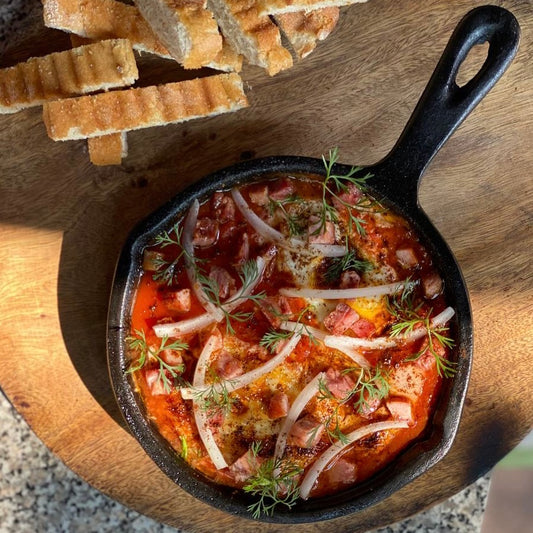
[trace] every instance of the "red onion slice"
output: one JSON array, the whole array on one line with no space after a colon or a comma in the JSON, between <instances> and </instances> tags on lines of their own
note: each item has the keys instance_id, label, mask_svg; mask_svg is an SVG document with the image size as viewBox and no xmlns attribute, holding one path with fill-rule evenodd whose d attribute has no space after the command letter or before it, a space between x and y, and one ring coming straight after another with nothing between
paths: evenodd
<instances>
[{"instance_id":1,"label":"red onion slice","mask_svg":"<svg viewBox=\"0 0 533 533\"><path fill-rule=\"evenodd\" d=\"M310 492L321 473L328 464L340 453L348 446L360 439L367 436L380 431L386 431L394 429L408 428L408 423L404 421L386 421L370 424L358 429L346 435L347 442L343 444L340 440L336 442L323 452L321 456L314 463L304 477L300 486L300 498L305 500L308 499Z\"/></svg>"},{"instance_id":2,"label":"red onion slice","mask_svg":"<svg viewBox=\"0 0 533 533\"><path fill-rule=\"evenodd\" d=\"M223 312L210 302L201 285L196 278L196 272L193 265L195 258L194 254L193 237L196 226L200 205L196 198L192 204L184 221L182 236L182 245L187 257L185 261L187 275L192 289L198 300L207 312L213 315L217 322L223 320Z\"/></svg>"},{"instance_id":3,"label":"red onion slice","mask_svg":"<svg viewBox=\"0 0 533 533\"><path fill-rule=\"evenodd\" d=\"M335 299L354 299L363 297L368 298L392 294L396 293L404 289L408 282L402 281L388 284L346 289L321 289L299 288L283 288L279 291L281 295L289 297L315 298L328 300Z\"/></svg>"},{"instance_id":4,"label":"red onion slice","mask_svg":"<svg viewBox=\"0 0 533 533\"><path fill-rule=\"evenodd\" d=\"M319 389L320 380L325 379L325 372L320 372L306 385L295 399L281 427L276 443L274 456L276 460L282 457L286 446L287 438L294 424L307 404L318 391Z\"/></svg>"},{"instance_id":5,"label":"red onion slice","mask_svg":"<svg viewBox=\"0 0 533 533\"><path fill-rule=\"evenodd\" d=\"M223 387L230 393L234 391L250 384L269 372L284 361L292 352L296 347L301 337L299 334L295 334L285 345L279 353L264 364L247 373L230 380L227 380L222 383L218 383L213 386L215 390L220 393ZM183 399L193 399L195 394L207 388L201 386L198 388L194 387L190 388L182 388L181 392Z\"/></svg>"},{"instance_id":6,"label":"red onion slice","mask_svg":"<svg viewBox=\"0 0 533 533\"><path fill-rule=\"evenodd\" d=\"M300 334L315 338L321 341L323 341L327 335L327 333L312 326L307 325L299 322L289 321L283 321L280 325L280 329L288 331L296 332Z\"/></svg>"},{"instance_id":7,"label":"red onion slice","mask_svg":"<svg viewBox=\"0 0 533 533\"><path fill-rule=\"evenodd\" d=\"M213 463L218 470L225 468L228 466L216 442L209 426L209 422L207 412L200 407L199 402L193 400L193 413L200 437ZM193 381L194 387L201 387L205 386L205 376L209 360L219 341L217 335L211 335L204 346L198 360L195 370Z\"/></svg>"},{"instance_id":8,"label":"red onion slice","mask_svg":"<svg viewBox=\"0 0 533 533\"><path fill-rule=\"evenodd\" d=\"M217 321L213 315L209 313L205 313L196 317L173 323L169 323L157 324L153 326L154 333L159 337L181 337L187 334L193 333Z\"/></svg>"},{"instance_id":9,"label":"red onion slice","mask_svg":"<svg viewBox=\"0 0 533 533\"><path fill-rule=\"evenodd\" d=\"M366 369L372 368L369 362L356 348L348 346L347 344L335 336L327 336L324 341L324 344L329 347L336 349L340 351L352 359L356 363L360 366Z\"/></svg>"}]
</instances>

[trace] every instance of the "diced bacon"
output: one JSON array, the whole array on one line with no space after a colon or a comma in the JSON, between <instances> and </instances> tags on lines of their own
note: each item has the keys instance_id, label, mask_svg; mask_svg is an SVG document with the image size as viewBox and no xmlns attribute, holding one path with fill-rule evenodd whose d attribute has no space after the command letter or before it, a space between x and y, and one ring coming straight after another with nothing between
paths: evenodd
<instances>
[{"instance_id":1,"label":"diced bacon","mask_svg":"<svg viewBox=\"0 0 533 533\"><path fill-rule=\"evenodd\" d=\"M354 483L357 479L357 466L353 463L342 457L335 462L332 466L328 468L326 476L330 484L335 486L342 485L349 485Z\"/></svg>"},{"instance_id":2,"label":"diced bacon","mask_svg":"<svg viewBox=\"0 0 533 533\"><path fill-rule=\"evenodd\" d=\"M154 272L158 270L158 264L161 264L164 260L164 255L161 253L154 250L144 250L143 255L143 262L142 267L144 271L150 272Z\"/></svg>"},{"instance_id":3,"label":"diced bacon","mask_svg":"<svg viewBox=\"0 0 533 533\"><path fill-rule=\"evenodd\" d=\"M152 395L165 395L169 393L165 389L162 381L159 377L159 369L151 369L145 371L145 379L151 391Z\"/></svg>"},{"instance_id":4,"label":"diced bacon","mask_svg":"<svg viewBox=\"0 0 533 533\"><path fill-rule=\"evenodd\" d=\"M400 248L396 250L396 257L400 265L404 268L412 268L418 264L418 260L412 248Z\"/></svg>"},{"instance_id":5,"label":"diced bacon","mask_svg":"<svg viewBox=\"0 0 533 533\"><path fill-rule=\"evenodd\" d=\"M408 400L404 399L391 399L386 402L386 406L389 411L394 419L408 422L411 426L414 422L413 412L411 404Z\"/></svg>"},{"instance_id":6,"label":"diced bacon","mask_svg":"<svg viewBox=\"0 0 533 533\"><path fill-rule=\"evenodd\" d=\"M262 458L252 455L250 451L248 451L237 459L233 464L228 467L228 469L235 481L242 483L244 482L257 472L261 464L264 460Z\"/></svg>"},{"instance_id":7,"label":"diced bacon","mask_svg":"<svg viewBox=\"0 0 533 533\"><path fill-rule=\"evenodd\" d=\"M236 207L234 202L232 198L228 195L220 192L214 194L212 201L212 205L214 213L218 222L222 224L235 220L236 211Z\"/></svg>"},{"instance_id":8,"label":"diced bacon","mask_svg":"<svg viewBox=\"0 0 533 533\"><path fill-rule=\"evenodd\" d=\"M279 201L284 200L291 196L294 192L294 187L290 179L286 179L277 180L269 189L269 196L273 199Z\"/></svg>"},{"instance_id":9,"label":"diced bacon","mask_svg":"<svg viewBox=\"0 0 533 533\"><path fill-rule=\"evenodd\" d=\"M250 239L248 233L243 233L240 243L238 251L236 257L236 263L239 264L245 263L249 259L250 253Z\"/></svg>"},{"instance_id":10,"label":"diced bacon","mask_svg":"<svg viewBox=\"0 0 533 533\"><path fill-rule=\"evenodd\" d=\"M361 280L360 276L356 271L352 270L349 270L342 272L340 280L340 289L353 288L357 288L359 285Z\"/></svg>"},{"instance_id":11,"label":"diced bacon","mask_svg":"<svg viewBox=\"0 0 533 533\"><path fill-rule=\"evenodd\" d=\"M271 358L271 354L269 352L265 347L258 344L251 344L248 350L248 354L250 358L260 361L267 361Z\"/></svg>"},{"instance_id":12,"label":"diced bacon","mask_svg":"<svg viewBox=\"0 0 533 533\"><path fill-rule=\"evenodd\" d=\"M334 311L331 312L324 320L324 326L334 335L340 335L350 328L358 321L359 317L358 313L345 303L339 303Z\"/></svg>"},{"instance_id":13,"label":"diced bacon","mask_svg":"<svg viewBox=\"0 0 533 533\"><path fill-rule=\"evenodd\" d=\"M213 245L217 241L219 233L219 226L218 222L209 218L198 219L194 233L192 242L194 246L203 247L207 247Z\"/></svg>"},{"instance_id":14,"label":"diced bacon","mask_svg":"<svg viewBox=\"0 0 533 533\"><path fill-rule=\"evenodd\" d=\"M365 418L371 418L372 413L374 413L380 406L383 400L379 397L369 398L365 390L364 395L366 402L360 405L359 414Z\"/></svg>"},{"instance_id":15,"label":"diced bacon","mask_svg":"<svg viewBox=\"0 0 533 533\"><path fill-rule=\"evenodd\" d=\"M324 426L309 415L307 415L294 423L287 438L287 444L290 445L302 448L312 448L318 443L324 430Z\"/></svg>"},{"instance_id":16,"label":"diced bacon","mask_svg":"<svg viewBox=\"0 0 533 533\"><path fill-rule=\"evenodd\" d=\"M285 393L280 391L276 391L270 399L268 407L268 415L270 419L276 419L281 418L286 416L289 410L289 402L288 397Z\"/></svg>"},{"instance_id":17,"label":"diced bacon","mask_svg":"<svg viewBox=\"0 0 533 533\"><path fill-rule=\"evenodd\" d=\"M224 197L226 195L222 192L215 192L212 197L211 201L211 205L213 210L219 209L221 205Z\"/></svg>"},{"instance_id":18,"label":"diced bacon","mask_svg":"<svg viewBox=\"0 0 533 533\"><path fill-rule=\"evenodd\" d=\"M215 365L215 369L218 376L224 379L232 379L243 374L243 369L242 364L231 355L227 352L223 351L218 357Z\"/></svg>"},{"instance_id":19,"label":"diced bacon","mask_svg":"<svg viewBox=\"0 0 533 533\"><path fill-rule=\"evenodd\" d=\"M160 354L161 357L167 365L175 366L183 364L183 358L179 351L168 349L164 349Z\"/></svg>"},{"instance_id":20,"label":"diced bacon","mask_svg":"<svg viewBox=\"0 0 533 533\"><path fill-rule=\"evenodd\" d=\"M353 206L358 203L362 196L362 192L355 184L349 183L346 190L338 194L337 197L333 197L332 200L333 204L337 210L341 211L348 206Z\"/></svg>"},{"instance_id":21,"label":"diced bacon","mask_svg":"<svg viewBox=\"0 0 533 533\"><path fill-rule=\"evenodd\" d=\"M436 273L434 273L427 276L422 279L422 284L424 295L427 299L432 299L438 296L442 292L443 286L443 282L441 277Z\"/></svg>"},{"instance_id":22,"label":"diced bacon","mask_svg":"<svg viewBox=\"0 0 533 533\"><path fill-rule=\"evenodd\" d=\"M234 279L227 270L221 267L217 266L213 266L210 271L209 278L213 279L219 289L219 295L220 299L225 299L229 296L235 291L236 283Z\"/></svg>"},{"instance_id":23,"label":"diced bacon","mask_svg":"<svg viewBox=\"0 0 533 533\"><path fill-rule=\"evenodd\" d=\"M173 311L184 313L190 311L191 307L191 290L187 288L176 291L172 291L168 293L165 298L165 303L168 308Z\"/></svg>"},{"instance_id":24,"label":"diced bacon","mask_svg":"<svg viewBox=\"0 0 533 533\"><path fill-rule=\"evenodd\" d=\"M269 193L268 186L266 184L250 188L249 192L249 196L250 202L256 205L263 206L269 204Z\"/></svg>"},{"instance_id":25,"label":"diced bacon","mask_svg":"<svg viewBox=\"0 0 533 533\"><path fill-rule=\"evenodd\" d=\"M333 368L329 368L326 373L326 383L328 389L334 397L340 400L346 398L355 385L354 381L347 375L344 375L339 371Z\"/></svg>"},{"instance_id":26,"label":"diced bacon","mask_svg":"<svg viewBox=\"0 0 533 533\"><path fill-rule=\"evenodd\" d=\"M368 338L372 336L375 332L375 327L373 323L363 318L359 318L350 328L357 338Z\"/></svg>"},{"instance_id":27,"label":"diced bacon","mask_svg":"<svg viewBox=\"0 0 533 533\"><path fill-rule=\"evenodd\" d=\"M311 223L308 229L308 242L312 244L335 244L335 225L330 221L326 221L324 227L321 228L323 222L319 221L311 222Z\"/></svg>"},{"instance_id":28,"label":"diced bacon","mask_svg":"<svg viewBox=\"0 0 533 533\"><path fill-rule=\"evenodd\" d=\"M263 299L258 301L259 308L263 314L274 328L278 328L282 321L282 315L283 313L275 297L267 297Z\"/></svg>"}]
</instances>

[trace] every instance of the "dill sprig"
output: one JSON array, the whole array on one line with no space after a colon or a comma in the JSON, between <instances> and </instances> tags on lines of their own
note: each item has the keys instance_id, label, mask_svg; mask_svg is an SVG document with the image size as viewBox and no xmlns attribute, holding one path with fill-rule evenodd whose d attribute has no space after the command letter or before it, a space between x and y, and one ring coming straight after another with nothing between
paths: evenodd
<instances>
[{"instance_id":1,"label":"dill sprig","mask_svg":"<svg viewBox=\"0 0 533 533\"><path fill-rule=\"evenodd\" d=\"M214 279L201 273L197 274L197 279L201 286L208 300L223 312L226 323L226 327L227 331L234 335L235 331L231 323L231 319L240 322L245 322L252 316L252 312L229 310L232 306L241 300L257 302L261 301L267 296L264 291L254 294L246 294L246 292L257 280L259 273L257 263L250 259L243 264L239 273L239 277L241 281L241 288L237 293L224 302L221 301L219 283Z\"/></svg>"},{"instance_id":2,"label":"dill sprig","mask_svg":"<svg viewBox=\"0 0 533 533\"><path fill-rule=\"evenodd\" d=\"M276 505L284 505L290 509L296 502L299 496L298 480L304 469L286 460L270 458L259 463L257 459L261 447L261 443L253 443L250 451L252 459L255 463L256 473L248 479L243 489L246 492L259 497L258 501L250 505L248 509L254 519L258 519L262 515L271 516Z\"/></svg>"},{"instance_id":3,"label":"dill sprig","mask_svg":"<svg viewBox=\"0 0 533 533\"><path fill-rule=\"evenodd\" d=\"M176 267L182 257L187 263L196 267L197 258L192 257L182 245L181 240L183 228L180 228L177 222L170 231L164 231L156 236L154 240L154 245L163 248L170 246L174 246L178 247L179 251L178 255L172 259L167 259L163 257L155 257L154 264L156 271L153 276L154 281L162 281L169 285L173 282Z\"/></svg>"},{"instance_id":4,"label":"dill sprig","mask_svg":"<svg viewBox=\"0 0 533 533\"><path fill-rule=\"evenodd\" d=\"M294 193L286 198L279 200L273 198L269 196L269 209L271 217L278 208L285 218L289 232L290 237L302 234L305 227L304 221L303 221L301 216L297 213L295 214L288 211L287 206L290 204L299 204L304 201L298 195Z\"/></svg>"},{"instance_id":5,"label":"dill sprig","mask_svg":"<svg viewBox=\"0 0 533 533\"><path fill-rule=\"evenodd\" d=\"M230 411L232 406L236 400L230 396L228 385L233 384L233 379L226 380L217 375L213 369L210 367L208 371L211 378L211 383L201 387L191 387L194 400L197 402L201 410L207 413L211 416L219 412L226 414Z\"/></svg>"},{"instance_id":6,"label":"dill sprig","mask_svg":"<svg viewBox=\"0 0 533 533\"><path fill-rule=\"evenodd\" d=\"M380 400L388 396L389 392L388 374L382 366L378 365L373 370L360 367L349 367L340 372L344 375L351 374L356 374L355 382L352 388L339 400L332 413L325 421L325 426L326 432L332 441L338 440L344 444L348 442L347 438L340 428L340 410L341 406L353 400L353 406L358 413L362 413L376 400ZM335 399L328 386L326 380L322 379L319 382L319 393L317 397L320 400Z\"/></svg>"},{"instance_id":7,"label":"dill sprig","mask_svg":"<svg viewBox=\"0 0 533 533\"><path fill-rule=\"evenodd\" d=\"M452 377L456 373L455 362L449 361L438 353L435 343L439 343L444 347L451 348L455 345L454 340L444 334L449 329L445 326L434 326L431 322L431 316L433 309L429 308L425 314L422 310L422 302L417 305L414 302L414 292L415 284L411 283L402 291L401 296L387 296L387 309L397 322L391 326L390 333L390 337L408 336L416 329L423 327L426 332L427 347L425 346L418 352L407 358L407 360L416 360L422 356L428 349L435 359L439 376Z\"/></svg>"},{"instance_id":8,"label":"dill sprig","mask_svg":"<svg viewBox=\"0 0 533 533\"><path fill-rule=\"evenodd\" d=\"M294 332L290 331L281 331L271 330L264 334L259 343L262 346L272 353L276 351L278 344L283 341L288 339L294 335Z\"/></svg>"},{"instance_id":9,"label":"dill sprig","mask_svg":"<svg viewBox=\"0 0 533 533\"><path fill-rule=\"evenodd\" d=\"M135 336L128 336L126 339L130 349L139 353L137 362L127 370L128 374L142 369L151 357L155 358L159 365L159 373L158 378L163 384L165 391L170 392L172 383L168 376L168 373L174 379L178 379L185 368L183 364L171 365L165 362L159 355L165 350L172 350L181 351L188 348L188 344L180 341L175 341L168 344L168 337L163 337L158 347L149 346L147 342L144 330L135 329Z\"/></svg>"},{"instance_id":10,"label":"dill sprig","mask_svg":"<svg viewBox=\"0 0 533 533\"><path fill-rule=\"evenodd\" d=\"M322 158L326 171L326 176L322 184L322 200L320 214L320 223L314 234L319 234L323 232L328 221L336 223L338 220L338 213L335 207L328 202L328 195L347 208L349 231L352 232L354 227L360 235L365 235L366 232L364 227L365 221L354 213L354 210L366 210L372 206L374 203L364 196L354 205L347 202L339 196L344 192L348 192L350 184L364 190L367 182L373 175L369 173L358 175L365 168L360 166L352 167L348 173L344 175L339 175L334 173L333 168L338 159L338 148L329 151L328 161L323 155Z\"/></svg>"},{"instance_id":11,"label":"dill sprig","mask_svg":"<svg viewBox=\"0 0 533 533\"><path fill-rule=\"evenodd\" d=\"M325 278L327 282L333 282L339 279L342 273L348 270L354 270L358 272L367 272L373 268L373 264L368 261L359 259L356 254L355 250L347 250L344 256L335 258L331 258L327 269L325 273Z\"/></svg>"},{"instance_id":12,"label":"dill sprig","mask_svg":"<svg viewBox=\"0 0 533 533\"><path fill-rule=\"evenodd\" d=\"M279 343L292 337L296 333L304 334L308 336L312 343L316 344L316 339L310 330L308 325L301 322L304 316L313 310L313 306L309 304L300 311L296 321L299 326L299 328L293 331L287 330L278 331L273 329L265 333L259 342L260 345L268 349L271 353L275 353ZM290 316L279 313L278 315L281 320L288 320Z\"/></svg>"},{"instance_id":13,"label":"dill sprig","mask_svg":"<svg viewBox=\"0 0 533 533\"><path fill-rule=\"evenodd\" d=\"M388 373L379 364L373 371L359 367L353 367L343 370L342 374L356 374L357 378L354 386L342 401L348 401L355 397L354 406L358 412L362 412L372 404L376 400L385 398L389 393Z\"/></svg>"}]
</instances>

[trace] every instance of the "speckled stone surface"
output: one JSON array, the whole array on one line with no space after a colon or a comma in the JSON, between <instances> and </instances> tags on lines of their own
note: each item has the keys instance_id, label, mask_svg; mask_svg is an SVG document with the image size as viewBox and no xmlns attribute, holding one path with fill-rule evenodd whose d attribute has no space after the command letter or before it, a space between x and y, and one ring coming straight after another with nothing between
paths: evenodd
<instances>
[{"instance_id":1,"label":"speckled stone surface","mask_svg":"<svg viewBox=\"0 0 533 533\"><path fill-rule=\"evenodd\" d=\"M170 533L176 530L145 517L115 502L91 487L72 472L43 445L1 393L0 395L0 533L48 533L133 532ZM479 533L488 493L489 481L488 475L462 492L443 503L400 523L378 530L374 533L444 533L448 532ZM0 5L0 55L14 43L28 18L38 15L41 3L37 0L1 0Z\"/></svg>"},{"instance_id":2,"label":"speckled stone surface","mask_svg":"<svg viewBox=\"0 0 533 533\"><path fill-rule=\"evenodd\" d=\"M92 533L124 532L139 533L172 533L175 529L156 522L129 509L112 500L90 486L71 471L47 449L13 408L4 395L0 393L0 533ZM479 533L488 493L489 479L485 477L449 500L402 522L375 531L374 533Z\"/></svg>"}]
</instances>

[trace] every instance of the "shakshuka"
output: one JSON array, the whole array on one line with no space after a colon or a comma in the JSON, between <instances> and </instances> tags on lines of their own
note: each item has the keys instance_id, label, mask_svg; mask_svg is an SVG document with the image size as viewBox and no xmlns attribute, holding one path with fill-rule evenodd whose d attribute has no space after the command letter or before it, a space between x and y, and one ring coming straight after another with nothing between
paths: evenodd
<instances>
[{"instance_id":1,"label":"shakshuka","mask_svg":"<svg viewBox=\"0 0 533 533\"><path fill-rule=\"evenodd\" d=\"M446 305L441 276L410 224L367 192L371 176L356 168L346 175L335 175L332 165L325 160L326 176L276 175L229 190L220 190L203 202L196 201L145 248L128 337L129 371L151 420L176 451L191 466L215 482L244 490L255 497L249 511L255 517L272 513L276 505L292 506L298 501L334 493L364 481L383 468L420 435L429 424L443 378L452 377L455 369L450 357L453 342L448 328L455 311Z\"/></svg>"}]
</instances>

